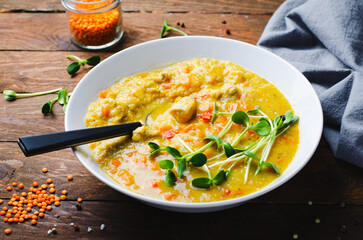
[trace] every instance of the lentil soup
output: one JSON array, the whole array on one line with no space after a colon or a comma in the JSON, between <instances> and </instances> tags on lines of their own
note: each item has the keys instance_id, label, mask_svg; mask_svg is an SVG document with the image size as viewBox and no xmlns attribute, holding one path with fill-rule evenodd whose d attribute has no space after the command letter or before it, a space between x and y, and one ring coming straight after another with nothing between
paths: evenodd
<instances>
[{"instance_id":1,"label":"lentil soup","mask_svg":"<svg viewBox=\"0 0 363 240\"><path fill-rule=\"evenodd\" d=\"M133 132L133 136L119 137L90 144L93 156L103 170L122 186L136 193L155 198L183 202L203 202L218 201L243 196L259 190L275 180L287 167L295 155L299 142L299 130L289 102L275 86L257 75L231 62L211 59L194 59L173 64L168 67L123 78L107 90L100 92L98 100L90 104L85 120L86 127L96 127L130 122L141 121L144 125Z\"/></svg>"}]
</instances>

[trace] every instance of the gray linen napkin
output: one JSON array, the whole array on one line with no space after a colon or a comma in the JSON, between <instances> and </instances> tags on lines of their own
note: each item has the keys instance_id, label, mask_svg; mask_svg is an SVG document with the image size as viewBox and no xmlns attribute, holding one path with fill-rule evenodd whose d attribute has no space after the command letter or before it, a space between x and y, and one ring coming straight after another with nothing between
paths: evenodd
<instances>
[{"instance_id":1,"label":"gray linen napkin","mask_svg":"<svg viewBox=\"0 0 363 240\"><path fill-rule=\"evenodd\" d=\"M323 133L336 157L345 160L363 168L363 0L286 0L274 14L267 25L259 41L258 45L280 56L290 62L302 72L312 84L319 97L322 104L325 120Z\"/></svg>"}]
</instances>

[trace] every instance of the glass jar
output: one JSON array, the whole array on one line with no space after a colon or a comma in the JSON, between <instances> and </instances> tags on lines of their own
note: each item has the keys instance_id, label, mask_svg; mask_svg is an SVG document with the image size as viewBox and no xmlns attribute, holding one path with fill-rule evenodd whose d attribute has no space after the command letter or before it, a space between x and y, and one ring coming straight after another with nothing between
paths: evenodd
<instances>
[{"instance_id":1,"label":"glass jar","mask_svg":"<svg viewBox=\"0 0 363 240\"><path fill-rule=\"evenodd\" d=\"M81 48L93 50L103 49L111 46L117 43L121 38L123 34L121 0L62 0L62 3L66 10L67 18L72 42Z\"/></svg>"}]
</instances>

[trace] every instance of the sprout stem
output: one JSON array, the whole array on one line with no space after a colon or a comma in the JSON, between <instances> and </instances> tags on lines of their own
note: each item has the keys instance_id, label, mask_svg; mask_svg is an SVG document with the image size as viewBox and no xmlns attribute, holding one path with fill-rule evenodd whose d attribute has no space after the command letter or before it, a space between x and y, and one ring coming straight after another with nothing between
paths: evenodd
<instances>
[{"instance_id":1,"label":"sprout stem","mask_svg":"<svg viewBox=\"0 0 363 240\"><path fill-rule=\"evenodd\" d=\"M69 55L65 57L68 59L72 59L72 58L77 60L78 62L82 62L86 60L82 59L75 55Z\"/></svg>"},{"instance_id":2,"label":"sprout stem","mask_svg":"<svg viewBox=\"0 0 363 240\"><path fill-rule=\"evenodd\" d=\"M57 92L61 90L63 88L59 88L55 89L47 91L40 92L28 93L16 93L16 97L18 98L22 98L36 96L44 95Z\"/></svg>"}]
</instances>

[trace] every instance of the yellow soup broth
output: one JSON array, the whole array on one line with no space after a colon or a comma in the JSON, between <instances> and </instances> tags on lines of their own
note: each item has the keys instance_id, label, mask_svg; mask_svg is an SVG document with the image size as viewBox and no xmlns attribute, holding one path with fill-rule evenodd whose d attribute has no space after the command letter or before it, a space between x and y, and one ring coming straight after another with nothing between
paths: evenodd
<instances>
[{"instance_id":1,"label":"yellow soup broth","mask_svg":"<svg viewBox=\"0 0 363 240\"><path fill-rule=\"evenodd\" d=\"M196 167L188 164L182 177L178 177L177 172L178 161L165 150L153 157L148 156L152 150L148 145L149 141L156 143L162 147L168 146L178 149L183 156L208 144L211 140L203 140L207 136L218 135L229 122L231 114L219 115L212 124L215 102L219 112L232 113L236 111L254 110L256 106L272 120L292 108L287 100L275 86L257 75L231 62L208 59L194 59L173 64L161 70L152 71L124 78L108 89L101 92L98 100L90 104L85 120L86 127L94 127L141 121L144 126L135 130L132 137L119 137L90 144L94 158L103 170L124 187L136 193L155 198L183 202L204 202L217 201L239 197L255 192L269 184L279 176L272 168L264 167L255 175L258 163L251 159L247 180L245 179L249 161L247 157L232 168L226 180L221 185L214 185L207 189L197 188L191 185L192 179L209 176L204 167ZM299 142L298 124L296 122L275 139L266 161L275 164L281 173L286 169L296 153ZM210 148L203 152L208 159L206 167L228 158L223 154L223 146L219 150L214 143ZM175 166L172 170L177 179L174 186L168 186L164 180L167 171L159 168L159 162L166 159L173 161ZM262 138L255 131L249 130L234 147L242 149ZM233 123L230 129L222 138L223 142L232 143L246 127ZM234 162L209 167L212 178L222 169L228 169ZM257 124L259 117L250 116L251 123ZM263 147L254 154L261 159Z\"/></svg>"}]
</instances>

